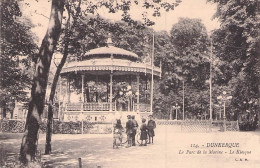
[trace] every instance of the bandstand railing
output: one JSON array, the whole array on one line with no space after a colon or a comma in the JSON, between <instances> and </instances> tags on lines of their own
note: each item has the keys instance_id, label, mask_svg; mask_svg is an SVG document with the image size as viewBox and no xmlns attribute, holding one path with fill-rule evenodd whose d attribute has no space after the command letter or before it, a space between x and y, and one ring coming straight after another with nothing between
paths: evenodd
<instances>
[{"instance_id":1,"label":"bandstand railing","mask_svg":"<svg viewBox=\"0 0 260 168\"><path fill-rule=\"evenodd\" d=\"M110 103L108 102L93 102L83 103L79 102L77 103L67 103L65 109L65 111L110 111ZM136 103L133 106L135 107L133 108L135 112L150 112L150 104ZM113 101L112 106L112 111L115 111L115 104Z\"/></svg>"},{"instance_id":2,"label":"bandstand railing","mask_svg":"<svg viewBox=\"0 0 260 168\"><path fill-rule=\"evenodd\" d=\"M136 103L134 105L134 111L145 112L150 112L150 104Z\"/></svg>"},{"instance_id":3,"label":"bandstand railing","mask_svg":"<svg viewBox=\"0 0 260 168\"><path fill-rule=\"evenodd\" d=\"M82 109L82 103L67 103L65 109L65 111L81 111Z\"/></svg>"},{"instance_id":4,"label":"bandstand railing","mask_svg":"<svg viewBox=\"0 0 260 168\"><path fill-rule=\"evenodd\" d=\"M65 111L110 111L110 103L108 102L98 102L82 103L78 102L80 103L67 103L66 106ZM112 111L115 111L115 103L112 103Z\"/></svg>"},{"instance_id":5,"label":"bandstand railing","mask_svg":"<svg viewBox=\"0 0 260 168\"><path fill-rule=\"evenodd\" d=\"M110 103L108 102L100 102L98 103L95 102L91 103L84 103L83 108L84 111L109 111L110 109ZM114 112L115 108L115 103L112 103L112 109Z\"/></svg>"}]
</instances>

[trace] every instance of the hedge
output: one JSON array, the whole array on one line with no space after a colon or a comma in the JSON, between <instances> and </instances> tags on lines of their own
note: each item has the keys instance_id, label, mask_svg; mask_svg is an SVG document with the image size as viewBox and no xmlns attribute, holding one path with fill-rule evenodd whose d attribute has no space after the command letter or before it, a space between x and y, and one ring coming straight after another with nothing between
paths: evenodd
<instances>
[{"instance_id":1,"label":"hedge","mask_svg":"<svg viewBox=\"0 0 260 168\"><path fill-rule=\"evenodd\" d=\"M82 132L82 122L66 122L58 121L54 120L53 125L53 133L56 134L81 134ZM107 122L91 122L83 121L83 133L86 134L99 134L97 133L107 134L112 133L112 124ZM0 130L1 132L16 133L23 133L24 131L25 125L25 121L23 120L0 120L0 126L1 124ZM47 121L42 121L40 124L40 133L45 133L46 131L47 125Z\"/></svg>"}]
</instances>

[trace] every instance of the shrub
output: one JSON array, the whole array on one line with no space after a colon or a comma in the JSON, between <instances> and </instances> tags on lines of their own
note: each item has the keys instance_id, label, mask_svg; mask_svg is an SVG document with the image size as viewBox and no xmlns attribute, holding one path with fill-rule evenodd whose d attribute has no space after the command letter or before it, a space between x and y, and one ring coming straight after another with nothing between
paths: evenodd
<instances>
[{"instance_id":1,"label":"shrub","mask_svg":"<svg viewBox=\"0 0 260 168\"><path fill-rule=\"evenodd\" d=\"M243 121L239 123L239 129L242 131L252 131L257 130L255 129L259 126L258 125L257 121L251 121L253 120L249 121Z\"/></svg>"}]
</instances>

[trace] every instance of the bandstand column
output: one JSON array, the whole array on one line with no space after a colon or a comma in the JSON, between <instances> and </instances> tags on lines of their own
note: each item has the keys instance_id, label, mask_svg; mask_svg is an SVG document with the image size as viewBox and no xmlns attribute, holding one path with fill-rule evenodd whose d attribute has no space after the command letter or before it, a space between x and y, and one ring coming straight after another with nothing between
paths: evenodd
<instances>
[{"instance_id":1,"label":"bandstand column","mask_svg":"<svg viewBox=\"0 0 260 168\"><path fill-rule=\"evenodd\" d=\"M112 93L113 95L112 91L113 87L112 89L113 80L112 82L113 76L112 72L110 75L110 111L112 111Z\"/></svg>"},{"instance_id":2,"label":"bandstand column","mask_svg":"<svg viewBox=\"0 0 260 168\"><path fill-rule=\"evenodd\" d=\"M59 87L59 103L58 116L56 117L60 118L61 112L61 103L62 89L62 79L60 76L60 79L59 84L60 82Z\"/></svg>"},{"instance_id":3,"label":"bandstand column","mask_svg":"<svg viewBox=\"0 0 260 168\"><path fill-rule=\"evenodd\" d=\"M69 76L67 79L66 88L67 102L68 104L70 101L70 81Z\"/></svg>"},{"instance_id":4,"label":"bandstand column","mask_svg":"<svg viewBox=\"0 0 260 168\"><path fill-rule=\"evenodd\" d=\"M139 112L140 104L139 105L140 101L140 95L139 97L140 93L140 77L141 76L137 75L137 94L138 92L137 97L137 112Z\"/></svg>"},{"instance_id":5,"label":"bandstand column","mask_svg":"<svg viewBox=\"0 0 260 168\"><path fill-rule=\"evenodd\" d=\"M82 93L81 98L82 102L85 102L84 91L85 86L84 85L84 79L85 77L82 73L81 78L82 76L82 82L81 95Z\"/></svg>"},{"instance_id":6,"label":"bandstand column","mask_svg":"<svg viewBox=\"0 0 260 168\"><path fill-rule=\"evenodd\" d=\"M82 103L81 104L81 109L82 113L84 109L84 104L85 100L84 95L84 74L81 75L82 79L82 83L81 94L82 92L81 99ZM83 126L83 125L82 123L82 128ZM81 121L83 122L83 120ZM83 131L82 132L83 134Z\"/></svg>"},{"instance_id":7,"label":"bandstand column","mask_svg":"<svg viewBox=\"0 0 260 168\"><path fill-rule=\"evenodd\" d=\"M149 112L152 112L152 106L153 106L153 79L150 79L150 106L149 109L150 109ZM153 76L153 75L152 75ZM152 78L153 78L153 77Z\"/></svg>"},{"instance_id":8,"label":"bandstand column","mask_svg":"<svg viewBox=\"0 0 260 168\"><path fill-rule=\"evenodd\" d=\"M147 89L148 91L147 82L147 76L145 76L145 103L147 104L148 103L147 100Z\"/></svg>"}]
</instances>

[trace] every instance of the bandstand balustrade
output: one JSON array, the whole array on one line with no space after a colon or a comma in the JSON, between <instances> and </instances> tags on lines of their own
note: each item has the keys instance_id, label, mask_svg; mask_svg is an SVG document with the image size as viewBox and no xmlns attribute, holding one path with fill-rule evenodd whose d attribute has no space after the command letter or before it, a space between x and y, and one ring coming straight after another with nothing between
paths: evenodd
<instances>
[{"instance_id":1,"label":"bandstand balustrade","mask_svg":"<svg viewBox=\"0 0 260 168\"><path fill-rule=\"evenodd\" d=\"M82 109L82 103L67 103L65 109L65 111L81 111Z\"/></svg>"},{"instance_id":2,"label":"bandstand balustrade","mask_svg":"<svg viewBox=\"0 0 260 168\"><path fill-rule=\"evenodd\" d=\"M65 111L110 111L110 102L92 102L86 103L86 102L84 103L81 102L77 103L67 103L66 106ZM112 111L115 111L115 103L112 103Z\"/></svg>"},{"instance_id":3,"label":"bandstand balustrade","mask_svg":"<svg viewBox=\"0 0 260 168\"><path fill-rule=\"evenodd\" d=\"M84 103L80 102L78 103L67 103L66 106L65 111L110 111L110 103L108 102L94 102ZM150 104L138 103L136 103L132 106L134 106L133 110L135 111L133 112L150 112ZM116 103L112 103L112 111L116 111L115 104Z\"/></svg>"}]
</instances>

